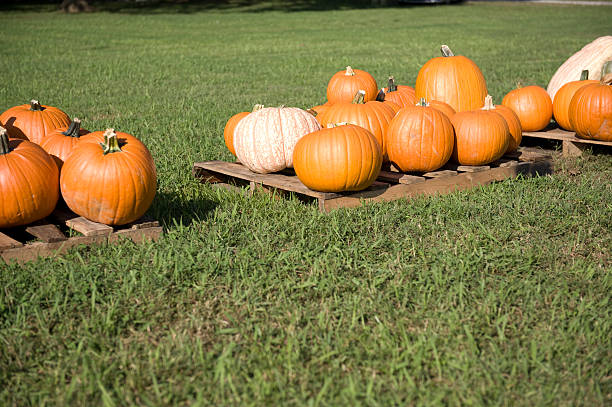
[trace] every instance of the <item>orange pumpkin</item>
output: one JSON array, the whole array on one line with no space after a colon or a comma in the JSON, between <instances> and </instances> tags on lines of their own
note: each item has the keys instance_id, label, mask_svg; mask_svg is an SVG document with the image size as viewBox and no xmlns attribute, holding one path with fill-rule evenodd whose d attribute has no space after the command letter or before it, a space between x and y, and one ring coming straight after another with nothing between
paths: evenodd
<instances>
[{"instance_id":1,"label":"orange pumpkin","mask_svg":"<svg viewBox=\"0 0 612 407\"><path fill-rule=\"evenodd\" d=\"M455 129L455 144L452 156L453 160L463 165L484 165L492 162L502 157L507 150L511 138L509 128L504 118L499 114L494 111L491 100L489 96L484 107L473 111L456 113L451 120Z\"/></svg>"},{"instance_id":2,"label":"orange pumpkin","mask_svg":"<svg viewBox=\"0 0 612 407\"><path fill-rule=\"evenodd\" d=\"M395 115L395 111L391 107L384 103L377 101L364 102L365 91L361 90L354 95L353 103L337 103L330 106L321 116L319 122L326 128L329 124L346 123L351 123L362 127L371 132L379 143L383 154L383 159L386 160L386 148L384 142L384 135L389 123Z\"/></svg>"},{"instance_id":3,"label":"orange pumpkin","mask_svg":"<svg viewBox=\"0 0 612 407\"><path fill-rule=\"evenodd\" d=\"M386 138L387 151L390 161L403 172L409 172L413 171L424 172L434 171L446 164L450 158L454 147L454 131L451 121L444 113L430 106L423 99L415 106L402 108L391 122L387 131Z\"/></svg>"},{"instance_id":4,"label":"orange pumpkin","mask_svg":"<svg viewBox=\"0 0 612 407\"><path fill-rule=\"evenodd\" d=\"M62 127L55 129L45 136L40 145L46 152L52 156L61 171L64 162L72 151L79 141L81 136L88 134L90 131L80 128L81 121L75 117L68 127Z\"/></svg>"},{"instance_id":5,"label":"orange pumpkin","mask_svg":"<svg viewBox=\"0 0 612 407\"><path fill-rule=\"evenodd\" d=\"M604 141L612 141L612 61L608 61L602 70L602 78L599 83L585 85L576 91L569 105L569 118L571 127L579 138L590 139Z\"/></svg>"},{"instance_id":6,"label":"orange pumpkin","mask_svg":"<svg viewBox=\"0 0 612 407\"><path fill-rule=\"evenodd\" d=\"M376 179L381 169L382 157L380 146L372 134L364 128L350 124L346 124L323 129L306 135L297 142L293 155L293 161L296 174L303 184L313 190L327 192L358 191L369 187Z\"/></svg>"},{"instance_id":7,"label":"orange pumpkin","mask_svg":"<svg viewBox=\"0 0 612 407\"><path fill-rule=\"evenodd\" d=\"M454 109L448 104L444 102L433 100L432 100L428 102L429 106L438 110L445 114L450 120L454 115L456 113Z\"/></svg>"},{"instance_id":8,"label":"orange pumpkin","mask_svg":"<svg viewBox=\"0 0 612 407\"><path fill-rule=\"evenodd\" d=\"M382 89L384 96L384 101L391 101L396 103L401 107L413 107L417 102L414 88L404 85L396 85L393 76L390 76L388 82L388 86Z\"/></svg>"},{"instance_id":9,"label":"orange pumpkin","mask_svg":"<svg viewBox=\"0 0 612 407\"><path fill-rule=\"evenodd\" d=\"M584 70L581 75L581 79L577 81L570 81L561 86L555 94L553 101L553 116L558 125L565 130L572 131L572 129L569 118L569 106L571 101L577 90L586 85L591 84L598 83L598 80L588 80L588 70Z\"/></svg>"},{"instance_id":10,"label":"orange pumpkin","mask_svg":"<svg viewBox=\"0 0 612 407\"><path fill-rule=\"evenodd\" d=\"M100 131L93 132L81 137L81 141L65 161L60 175L60 186L62 195L69 208L77 214L93 221L110 225L123 225L137 220L143 216L152 203L156 192L157 181L155 164L149 151L144 144L132 135L108 129L104 132Z\"/></svg>"},{"instance_id":11,"label":"orange pumpkin","mask_svg":"<svg viewBox=\"0 0 612 407\"><path fill-rule=\"evenodd\" d=\"M236 156L234 145L234 131L238 123L245 117L249 114L258 110L262 109L264 106L260 104L256 104L251 112L241 112L234 115L228 120L224 129L224 139L226 146L231 153Z\"/></svg>"},{"instance_id":12,"label":"orange pumpkin","mask_svg":"<svg viewBox=\"0 0 612 407\"><path fill-rule=\"evenodd\" d=\"M333 75L328 84L327 89L327 100L332 104L344 102L351 102L357 91L361 90L365 91L364 101L374 101L378 92L378 87L374 78L368 72L357 69L353 69L348 65L346 70L340 71Z\"/></svg>"},{"instance_id":13,"label":"orange pumpkin","mask_svg":"<svg viewBox=\"0 0 612 407\"><path fill-rule=\"evenodd\" d=\"M24 139L40 144L46 134L57 128L68 126L71 122L68 115L56 107L41 105L37 100L33 100L28 104L20 105L8 109L0 115L0 124L7 130L9 137Z\"/></svg>"},{"instance_id":14,"label":"orange pumpkin","mask_svg":"<svg viewBox=\"0 0 612 407\"><path fill-rule=\"evenodd\" d=\"M306 110L306 111L310 113L317 118L318 122L320 117L323 113L331 104L328 102L322 103L324 104L314 106Z\"/></svg>"},{"instance_id":15,"label":"orange pumpkin","mask_svg":"<svg viewBox=\"0 0 612 407\"><path fill-rule=\"evenodd\" d=\"M417 75L415 93L417 99L435 100L447 103L457 112L473 110L482 107L482 103L487 94L486 81L479 67L470 59L464 56L455 56L448 46L442 44L441 51L443 56L431 59L424 64Z\"/></svg>"},{"instance_id":16,"label":"orange pumpkin","mask_svg":"<svg viewBox=\"0 0 612 407\"><path fill-rule=\"evenodd\" d=\"M52 158L37 144L21 139L9 139L6 129L0 127L0 228L6 228L28 224L46 217L53 211L57 203L59 195L59 171Z\"/></svg>"},{"instance_id":17,"label":"orange pumpkin","mask_svg":"<svg viewBox=\"0 0 612 407\"><path fill-rule=\"evenodd\" d=\"M520 87L520 84L517 88L507 93L502 100L503 105L513 110L518 116L523 131L538 131L544 129L551 121L553 110L552 100L546 90L538 86L532 86Z\"/></svg>"}]
</instances>

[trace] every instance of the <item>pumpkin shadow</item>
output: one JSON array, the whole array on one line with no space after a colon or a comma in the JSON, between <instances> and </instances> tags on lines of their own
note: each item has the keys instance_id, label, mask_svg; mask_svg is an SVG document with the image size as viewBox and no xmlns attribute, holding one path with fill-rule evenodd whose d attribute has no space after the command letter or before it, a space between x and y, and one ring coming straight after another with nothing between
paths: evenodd
<instances>
[{"instance_id":1,"label":"pumpkin shadow","mask_svg":"<svg viewBox=\"0 0 612 407\"><path fill-rule=\"evenodd\" d=\"M214 209L218 206L218 202L199 197L194 199L182 197L175 193L169 192L158 192L155 197L154 202L148 213L149 216L159 221L162 226L166 229L171 229L182 226L189 226L195 222L199 222L207 219Z\"/></svg>"}]
</instances>

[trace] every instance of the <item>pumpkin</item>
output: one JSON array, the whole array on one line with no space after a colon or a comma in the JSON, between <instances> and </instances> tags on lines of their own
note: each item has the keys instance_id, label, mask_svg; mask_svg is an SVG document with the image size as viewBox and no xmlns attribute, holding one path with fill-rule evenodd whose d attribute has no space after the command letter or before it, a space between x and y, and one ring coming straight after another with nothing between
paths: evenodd
<instances>
[{"instance_id":1,"label":"pumpkin","mask_svg":"<svg viewBox=\"0 0 612 407\"><path fill-rule=\"evenodd\" d=\"M389 123L395 115L395 111L387 104L377 101L364 102L365 97L365 93L362 89L354 95L354 100L350 103L338 103L334 104L327 109L320 118L321 125L326 127L330 124L345 123L351 123L363 127L372 133L381 146L384 161L387 157L384 136Z\"/></svg>"},{"instance_id":2,"label":"pumpkin","mask_svg":"<svg viewBox=\"0 0 612 407\"><path fill-rule=\"evenodd\" d=\"M451 120L455 130L455 143L452 157L455 162L464 165L471 165L475 166L488 164L500 158L507 151L510 140L510 134L508 125L503 117L494 111L491 98L486 98L484 107L480 109L472 111L456 113Z\"/></svg>"},{"instance_id":3,"label":"pumpkin","mask_svg":"<svg viewBox=\"0 0 612 407\"><path fill-rule=\"evenodd\" d=\"M71 122L69 116L61 110L55 107L42 105L37 100L31 100L30 104L26 104L12 107L7 110L0 115L0 123L7 131L10 138L17 138L26 139L35 143L40 144L46 134L57 128L68 126Z\"/></svg>"},{"instance_id":4,"label":"pumpkin","mask_svg":"<svg viewBox=\"0 0 612 407\"><path fill-rule=\"evenodd\" d=\"M294 169L300 181L310 189L325 192L359 191L368 188L376 179L380 171L382 163L382 154L379 144L369 131L361 127L350 124L344 124L322 129L306 135L297 142L293 155Z\"/></svg>"},{"instance_id":5,"label":"pumpkin","mask_svg":"<svg viewBox=\"0 0 612 407\"><path fill-rule=\"evenodd\" d=\"M329 106L331 105L328 101L323 104L314 106L306 110L307 112L311 114L320 122L319 118L320 118L324 111L326 111Z\"/></svg>"},{"instance_id":6,"label":"pumpkin","mask_svg":"<svg viewBox=\"0 0 612 407\"><path fill-rule=\"evenodd\" d=\"M237 156L241 163L255 173L267 173L279 171L293 166L293 150L298 140L304 135L321 129L321 125L310 113L298 108L281 106L264 108L248 115L239 122L234 131L234 145Z\"/></svg>"},{"instance_id":7,"label":"pumpkin","mask_svg":"<svg viewBox=\"0 0 612 407\"><path fill-rule=\"evenodd\" d=\"M401 109L389 125L386 136L386 142L389 161L403 172L427 172L436 170L446 164L450 158L454 147L454 132L452 124L449 118L439 110L429 106L424 98L417 105Z\"/></svg>"},{"instance_id":8,"label":"pumpkin","mask_svg":"<svg viewBox=\"0 0 612 407\"><path fill-rule=\"evenodd\" d=\"M502 105L510 108L517 114L523 131L538 131L547 127L551 120L553 111L552 100L546 91L540 87L535 85L522 87L518 84L516 89L512 90L505 95L502 101Z\"/></svg>"},{"instance_id":9,"label":"pumpkin","mask_svg":"<svg viewBox=\"0 0 612 407\"><path fill-rule=\"evenodd\" d=\"M429 106L438 110L445 114L449 119L456 113L454 109L448 104L444 102L433 100L427 102Z\"/></svg>"},{"instance_id":10,"label":"pumpkin","mask_svg":"<svg viewBox=\"0 0 612 407\"><path fill-rule=\"evenodd\" d=\"M137 220L143 216L152 203L156 192L157 176L152 156L144 144L132 135L108 129L90 133L84 136L65 161L60 176L60 186L62 195L68 207L77 214L95 222L111 225L123 225Z\"/></svg>"},{"instance_id":11,"label":"pumpkin","mask_svg":"<svg viewBox=\"0 0 612 407\"><path fill-rule=\"evenodd\" d=\"M415 95L415 91L412 87L404 85L396 85L395 81L393 76L390 76L388 82L388 86L382 89L384 96L384 101L389 101L394 102L401 107L406 107L408 106L413 107L417 101Z\"/></svg>"},{"instance_id":12,"label":"pumpkin","mask_svg":"<svg viewBox=\"0 0 612 407\"><path fill-rule=\"evenodd\" d=\"M580 80L582 70L588 70L592 78L600 78L603 66L605 62L612 59L612 36L604 36L596 39L571 56L560 66L552 77L548 84L547 91L553 101L559 89L567 82Z\"/></svg>"},{"instance_id":13,"label":"pumpkin","mask_svg":"<svg viewBox=\"0 0 612 407\"><path fill-rule=\"evenodd\" d=\"M75 117L69 126L61 127L53 130L45 136L40 145L46 152L52 156L61 171L64 162L77 144L82 136L90 132L80 127L81 121Z\"/></svg>"},{"instance_id":14,"label":"pumpkin","mask_svg":"<svg viewBox=\"0 0 612 407\"><path fill-rule=\"evenodd\" d=\"M234 115L228 120L224 129L224 139L226 146L231 153L236 156L233 139L234 137L234 131L237 124L245 117L252 112L250 112L241 112ZM252 111L253 112L259 110L265 106L260 104L256 104Z\"/></svg>"},{"instance_id":15,"label":"pumpkin","mask_svg":"<svg viewBox=\"0 0 612 407\"><path fill-rule=\"evenodd\" d=\"M513 152L517 150L522 140L522 129L521 124L519 118L513 110L505 106L501 105L493 105L491 99L491 103L485 100L485 106L490 104L489 109L499 114L504 118L509 129L510 135L508 147L505 153Z\"/></svg>"},{"instance_id":16,"label":"pumpkin","mask_svg":"<svg viewBox=\"0 0 612 407\"><path fill-rule=\"evenodd\" d=\"M375 100L378 92L378 87L376 81L368 72L357 69L353 69L348 65L346 70L340 71L333 75L328 83L327 90L327 100L332 104L343 102L351 102L356 92L361 89L365 91L364 101L370 101Z\"/></svg>"},{"instance_id":17,"label":"pumpkin","mask_svg":"<svg viewBox=\"0 0 612 407\"><path fill-rule=\"evenodd\" d=\"M53 159L37 144L21 139L9 139L7 130L0 126L0 228L7 228L24 225L40 220L51 214L57 203L59 196L59 171Z\"/></svg>"},{"instance_id":18,"label":"pumpkin","mask_svg":"<svg viewBox=\"0 0 612 407\"><path fill-rule=\"evenodd\" d=\"M572 128L569 119L569 106L572 98L578 89L588 84L597 83L599 82L596 80L588 80L588 70L583 70L580 80L565 83L556 93L553 102L553 115L558 125L565 130L572 131Z\"/></svg>"},{"instance_id":19,"label":"pumpkin","mask_svg":"<svg viewBox=\"0 0 612 407\"><path fill-rule=\"evenodd\" d=\"M571 127L579 138L612 142L612 60L606 63L603 69L602 77L599 83L585 85L577 90L572 99L569 106L569 118Z\"/></svg>"},{"instance_id":20,"label":"pumpkin","mask_svg":"<svg viewBox=\"0 0 612 407\"><path fill-rule=\"evenodd\" d=\"M447 103L457 112L473 110L482 107L483 100L488 94L485 79L479 67L470 59L464 56L455 56L448 46L442 44L441 51L443 56L430 59L421 68L416 78L415 94L417 99L435 100Z\"/></svg>"}]
</instances>

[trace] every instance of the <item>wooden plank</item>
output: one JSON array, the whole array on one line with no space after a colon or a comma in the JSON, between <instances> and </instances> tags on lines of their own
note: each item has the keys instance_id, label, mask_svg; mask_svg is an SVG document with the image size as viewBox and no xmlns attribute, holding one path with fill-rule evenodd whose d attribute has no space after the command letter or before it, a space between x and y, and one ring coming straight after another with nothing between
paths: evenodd
<instances>
[{"instance_id":1,"label":"wooden plank","mask_svg":"<svg viewBox=\"0 0 612 407\"><path fill-rule=\"evenodd\" d=\"M412 197L422 195L446 194L458 190L463 190L480 185L485 185L493 182L515 177L521 174L528 176L548 174L552 172L552 162L550 161L523 162L513 166L493 168L487 171L471 173L462 173L452 177L441 177L430 179L425 182L407 185L400 184L391 186L385 190L371 191L366 191L339 198L323 200L320 205L323 212L342 207L354 207L359 206L364 202L372 202L387 201Z\"/></svg>"},{"instance_id":2,"label":"wooden plank","mask_svg":"<svg viewBox=\"0 0 612 407\"><path fill-rule=\"evenodd\" d=\"M424 172L423 177L430 178L435 178L451 176L453 175L457 175L457 171L453 170L445 169L446 170L441 170L430 172L425 173Z\"/></svg>"},{"instance_id":3,"label":"wooden plank","mask_svg":"<svg viewBox=\"0 0 612 407\"><path fill-rule=\"evenodd\" d=\"M51 224L43 224L41 225L30 226L25 229L27 233L31 234L39 239L44 242L57 242L62 241L68 239L55 225Z\"/></svg>"},{"instance_id":4,"label":"wooden plank","mask_svg":"<svg viewBox=\"0 0 612 407\"><path fill-rule=\"evenodd\" d=\"M1 232L0 233L0 251L4 250L5 249L15 248L23 246L24 245L20 242L16 240Z\"/></svg>"},{"instance_id":5,"label":"wooden plank","mask_svg":"<svg viewBox=\"0 0 612 407\"><path fill-rule=\"evenodd\" d=\"M587 144L577 143L572 141L566 140L562 140L562 150L563 156L568 157L576 157L581 156L583 152L588 146Z\"/></svg>"},{"instance_id":6,"label":"wooden plank","mask_svg":"<svg viewBox=\"0 0 612 407\"><path fill-rule=\"evenodd\" d=\"M113 232L113 228L107 225L91 221L83 217L77 217L66 221L66 225L72 229L77 231L81 233L85 236L89 236L108 235Z\"/></svg>"},{"instance_id":7,"label":"wooden plank","mask_svg":"<svg viewBox=\"0 0 612 407\"><path fill-rule=\"evenodd\" d=\"M547 160L551 158L553 154L553 150L547 150L540 147L520 147L517 153L519 154L518 159L520 161L534 161Z\"/></svg>"},{"instance_id":8,"label":"wooden plank","mask_svg":"<svg viewBox=\"0 0 612 407\"><path fill-rule=\"evenodd\" d=\"M612 146L612 142L609 142L597 140L584 139L576 137L575 133L556 128L548 131L540 132L523 132L523 137L528 137L545 139L549 139L561 141L569 141L577 143L588 144L595 144L599 145Z\"/></svg>"},{"instance_id":9,"label":"wooden plank","mask_svg":"<svg viewBox=\"0 0 612 407\"><path fill-rule=\"evenodd\" d=\"M456 170L459 172L479 172L489 170L491 167L489 165L475 166L471 166L459 165Z\"/></svg>"},{"instance_id":10,"label":"wooden plank","mask_svg":"<svg viewBox=\"0 0 612 407\"><path fill-rule=\"evenodd\" d=\"M413 183L425 181L424 177L405 174L398 172L389 171L381 170L377 180L395 183L411 184Z\"/></svg>"}]
</instances>

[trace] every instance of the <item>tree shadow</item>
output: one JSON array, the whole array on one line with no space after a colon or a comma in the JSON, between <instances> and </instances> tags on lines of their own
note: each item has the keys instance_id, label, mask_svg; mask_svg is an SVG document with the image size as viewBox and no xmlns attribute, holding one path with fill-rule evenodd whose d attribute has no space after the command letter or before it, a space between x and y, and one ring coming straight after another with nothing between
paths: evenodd
<instances>
[{"instance_id":1,"label":"tree shadow","mask_svg":"<svg viewBox=\"0 0 612 407\"><path fill-rule=\"evenodd\" d=\"M218 202L199 197L194 199L182 197L175 193L171 192L158 192L155 197L154 203L148 212L149 216L159 221L164 228L169 229L178 225L189 226L195 222L206 220L212 211L218 206Z\"/></svg>"}]
</instances>

